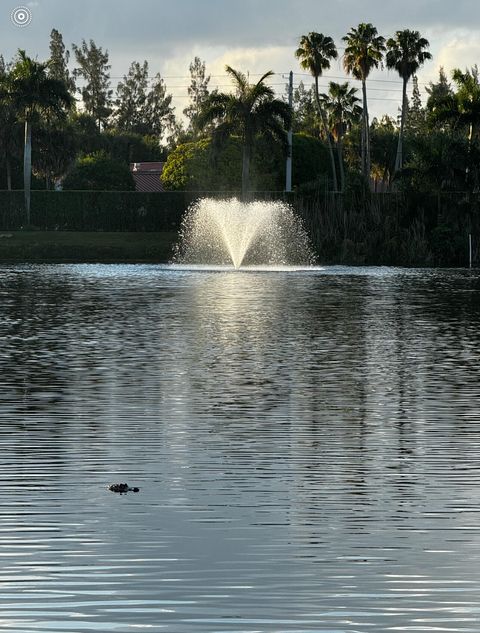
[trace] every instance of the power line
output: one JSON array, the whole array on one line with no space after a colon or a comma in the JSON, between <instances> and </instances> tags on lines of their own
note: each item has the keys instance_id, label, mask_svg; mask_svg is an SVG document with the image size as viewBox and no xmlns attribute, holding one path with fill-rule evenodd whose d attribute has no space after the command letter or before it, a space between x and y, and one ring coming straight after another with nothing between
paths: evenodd
<instances>
[{"instance_id":1,"label":"power line","mask_svg":"<svg viewBox=\"0 0 480 633\"><path fill-rule=\"evenodd\" d=\"M388 95L393 93L402 93L401 80L378 79L369 78L368 83L390 84L384 87L369 86L369 92L382 92ZM175 93L175 90L187 90L191 85L174 84L169 86L165 84L166 94L174 99L182 100L191 98L189 94L182 93ZM329 84L324 82L328 82L335 79L345 81L360 82L360 80L347 75L330 75L328 76L322 76L322 83L319 84L320 89L325 90L329 89ZM400 94L398 99L388 96L369 96L369 101L400 102ZM186 75L160 75L160 79L164 81L173 79L190 80L192 76ZM210 85L210 89L232 88L231 83L219 83ZM230 78L230 74L220 74L216 75L208 75L210 79L219 79ZM286 88L286 82L267 82L272 87L277 88L281 87ZM309 77L313 81L313 76L309 73L296 72L293 76L300 77ZM272 77L287 77L289 73L279 72L274 72ZM265 73L249 73L249 77L261 77ZM110 76L110 79L119 79L124 80L129 77L124 76ZM146 81L151 82L158 81L158 77L148 77ZM417 82L421 86L429 86L424 82ZM297 90L300 86L300 82L293 87Z\"/></svg>"},{"instance_id":2,"label":"power line","mask_svg":"<svg viewBox=\"0 0 480 633\"><path fill-rule=\"evenodd\" d=\"M389 83L402 86L402 81L401 80L374 78L369 78L368 83L374 82L379 83ZM345 74L346 75L333 75L323 76L324 79L346 79L350 81L360 82L360 80ZM181 79L190 80L192 76L186 75L160 75L160 79L166 80L175 79ZM294 72L294 76L309 77L313 80L314 78L310 73ZM210 79L215 78L230 78L230 75L226 74L220 74L218 75L209 75ZM128 79L128 75L117 76L111 75L109 79L119 79L121 80ZM274 72L272 76L288 76L290 71L285 72ZM250 73L250 77L260 77L265 73ZM150 82L158 80L156 77L148 77L146 80ZM418 82L418 85L428 86L430 82Z\"/></svg>"}]
</instances>

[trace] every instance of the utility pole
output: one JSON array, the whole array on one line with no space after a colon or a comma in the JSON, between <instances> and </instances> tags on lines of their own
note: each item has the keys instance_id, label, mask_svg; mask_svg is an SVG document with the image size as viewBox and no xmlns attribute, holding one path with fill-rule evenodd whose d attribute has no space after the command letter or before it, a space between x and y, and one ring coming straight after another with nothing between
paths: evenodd
<instances>
[{"instance_id":1,"label":"utility pole","mask_svg":"<svg viewBox=\"0 0 480 633\"><path fill-rule=\"evenodd\" d=\"M292 192L292 149L293 133L292 124L288 132L288 152L286 162L286 183L285 192ZM289 76L288 103L291 109L293 105L293 71L290 71Z\"/></svg>"}]
</instances>

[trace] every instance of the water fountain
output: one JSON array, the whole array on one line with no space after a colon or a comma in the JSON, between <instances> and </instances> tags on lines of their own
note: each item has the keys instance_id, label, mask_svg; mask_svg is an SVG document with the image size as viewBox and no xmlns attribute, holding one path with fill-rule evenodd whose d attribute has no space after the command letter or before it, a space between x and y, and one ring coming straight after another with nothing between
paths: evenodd
<instances>
[{"instance_id":1,"label":"water fountain","mask_svg":"<svg viewBox=\"0 0 480 633\"><path fill-rule=\"evenodd\" d=\"M193 203L188 209L182 224L179 241L175 250L174 263L192 265L211 265L232 266L236 269L247 266L312 266L315 260L308 236L303 227L300 219L289 205L278 201L257 201L244 203L235 198L220 200L205 198Z\"/></svg>"}]
</instances>

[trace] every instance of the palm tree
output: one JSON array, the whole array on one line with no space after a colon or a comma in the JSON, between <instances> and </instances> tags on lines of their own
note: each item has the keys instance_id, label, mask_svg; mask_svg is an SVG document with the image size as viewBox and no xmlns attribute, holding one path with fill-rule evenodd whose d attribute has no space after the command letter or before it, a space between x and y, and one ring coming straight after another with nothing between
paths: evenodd
<instances>
[{"instance_id":1,"label":"palm tree","mask_svg":"<svg viewBox=\"0 0 480 633\"><path fill-rule=\"evenodd\" d=\"M362 110L358 104L359 100L356 96L357 89L349 86L348 82L340 84L335 82L329 82L329 93L321 95L327 115L329 127L336 144L341 183L340 189L343 193L345 186L345 178L343 156L343 139L345 134L360 117Z\"/></svg>"},{"instance_id":2,"label":"palm tree","mask_svg":"<svg viewBox=\"0 0 480 633\"><path fill-rule=\"evenodd\" d=\"M300 60L301 67L311 73L315 81L315 98L318 110L328 147L330 158L334 191L338 191L338 186L334 155L326 116L320 100L318 81L324 70L329 70L331 60L337 59L338 55L334 41L330 36L326 36L320 33L312 32L301 37L295 56Z\"/></svg>"},{"instance_id":3,"label":"palm tree","mask_svg":"<svg viewBox=\"0 0 480 633\"><path fill-rule=\"evenodd\" d=\"M343 39L346 43L344 55L344 67L346 72L362 82L362 96L363 96L361 150L362 158L362 172L365 178L369 178L370 172L370 144L369 121L366 85L366 81L372 69L377 68L382 61L385 48L385 39L378 35L377 29L370 23L360 23L357 28L352 28Z\"/></svg>"},{"instance_id":4,"label":"palm tree","mask_svg":"<svg viewBox=\"0 0 480 633\"><path fill-rule=\"evenodd\" d=\"M289 128L291 123L291 108L287 103L275 98L274 90L265 84L265 80L274 75L273 71L266 72L255 84L250 84L246 75L226 65L226 72L232 77L236 90L236 94L229 94L217 92L212 93L205 102L199 118L199 128L211 123L215 124L214 135L218 141L232 134L239 134L242 140L243 149L242 164L242 198L247 198L249 190L250 177L250 163L256 138L260 133L275 142L281 142L286 148L287 144L287 135L285 130Z\"/></svg>"},{"instance_id":5,"label":"palm tree","mask_svg":"<svg viewBox=\"0 0 480 633\"><path fill-rule=\"evenodd\" d=\"M24 187L26 216L27 224L30 224L31 157L31 141L32 125L39 116L46 115L53 115L60 118L64 118L67 109L71 107L74 101L63 81L49 77L47 73L48 63L40 63L28 57L23 49L18 51L18 60L9 74L6 83L6 98L14 107L20 119L24 121L25 134L24 139Z\"/></svg>"},{"instance_id":6,"label":"palm tree","mask_svg":"<svg viewBox=\"0 0 480 633\"><path fill-rule=\"evenodd\" d=\"M405 120L408 107L407 90L407 85L409 80L427 60L431 59L432 55L424 49L429 48L429 42L425 38L421 37L419 32L406 29L401 31L397 31L394 37L388 39L387 43L386 64L388 69L395 69L403 80L403 85L401 119L395 165L395 171L402 169L403 163L403 137Z\"/></svg>"}]
</instances>

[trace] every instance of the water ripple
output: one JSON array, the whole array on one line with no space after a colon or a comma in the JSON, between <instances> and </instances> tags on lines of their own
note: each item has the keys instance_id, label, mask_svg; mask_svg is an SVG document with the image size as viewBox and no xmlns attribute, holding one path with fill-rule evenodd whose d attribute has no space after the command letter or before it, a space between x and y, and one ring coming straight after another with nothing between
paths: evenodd
<instances>
[{"instance_id":1,"label":"water ripple","mask_svg":"<svg viewBox=\"0 0 480 633\"><path fill-rule=\"evenodd\" d=\"M476 272L330 268L294 272L176 270L160 266L1 266L0 271L0 478L0 628L16 633L150 630L183 633L416 631L480 631L480 504L480 380L479 359L480 279ZM105 487L115 480L141 487L138 494L115 495Z\"/></svg>"}]
</instances>

